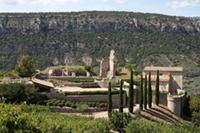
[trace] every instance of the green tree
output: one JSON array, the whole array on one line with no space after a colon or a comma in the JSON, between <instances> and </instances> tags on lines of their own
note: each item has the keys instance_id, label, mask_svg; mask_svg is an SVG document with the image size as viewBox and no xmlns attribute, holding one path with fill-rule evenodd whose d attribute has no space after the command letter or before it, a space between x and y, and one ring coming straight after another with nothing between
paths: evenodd
<instances>
[{"instance_id":1,"label":"green tree","mask_svg":"<svg viewBox=\"0 0 200 133\"><path fill-rule=\"evenodd\" d=\"M122 70L122 67L118 67L117 69L116 67L116 75L119 75Z\"/></svg>"},{"instance_id":2,"label":"green tree","mask_svg":"<svg viewBox=\"0 0 200 133\"><path fill-rule=\"evenodd\" d=\"M159 105L159 70L157 70L157 74L156 85L155 95L155 99L156 105Z\"/></svg>"},{"instance_id":3,"label":"green tree","mask_svg":"<svg viewBox=\"0 0 200 133\"><path fill-rule=\"evenodd\" d=\"M140 91L139 98L140 110L144 109L143 108L143 75L141 75Z\"/></svg>"},{"instance_id":4,"label":"green tree","mask_svg":"<svg viewBox=\"0 0 200 133\"><path fill-rule=\"evenodd\" d=\"M15 65L15 70L20 77L30 77L36 72L34 68L35 64L33 58L32 61L29 55L25 55L27 56L23 56L19 66L17 65Z\"/></svg>"},{"instance_id":5,"label":"green tree","mask_svg":"<svg viewBox=\"0 0 200 133\"><path fill-rule=\"evenodd\" d=\"M144 108L147 109L147 75L145 75L145 79L144 92Z\"/></svg>"},{"instance_id":6,"label":"green tree","mask_svg":"<svg viewBox=\"0 0 200 133\"><path fill-rule=\"evenodd\" d=\"M108 89L108 105L107 103L108 107L108 116L110 117L112 109L112 100L111 87L111 82L109 82Z\"/></svg>"},{"instance_id":7,"label":"green tree","mask_svg":"<svg viewBox=\"0 0 200 133\"><path fill-rule=\"evenodd\" d=\"M136 76L138 75L142 72L141 71L137 69L132 73Z\"/></svg>"},{"instance_id":8,"label":"green tree","mask_svg":"<svg viewBox=\"0 0 200 133\"><path fill-rule=\"evenodd\" d=\"M152 106L152 96L151 83L151 72L149 72L149 76L148 87L148 105L150 109Z\"/></svg>"},{"instance_id":9,"label":"green tree","mask_svg":"<svg viewBox=\"0 0 200 133\"><path fill-rule=\"evenodd\" d=\"M131 68L130 82L129 89L128 105L128 108L130 113L133 113L133 72Z\"/></svg>"},{"instance_id":10,"label":"green tree","mask_svg":"<svg viewBox=\"0 0 200 133\"><path fill-rule=\"evenodd\" d=\"M125 68L129 70L131 72L136 66L136 64L134 64L126 63Z\"/></svg>"},{"instance_id":11,"label":"green tree","mask_svg":"<svg viewBox=\"0 0 200 133\"><path fill-rule=\"evenodd\" d=\"M84 69L90 72L92 72L93 71L91 66L90 65L86 65L85 64Z\"/></svg>"},{"instance_id":12,"label":"green tree","mask_svg":"<svg viewBox=\"0 0 200 133\"><path fill-rule=\"evenodd\" d=\"M122 91L123 84L123 80L121 80L120 87L120 92L119 96L120 94L119 105L119 112L121 112L122 114L123 110L123 89Z\"/></svg>"}]
</instances>

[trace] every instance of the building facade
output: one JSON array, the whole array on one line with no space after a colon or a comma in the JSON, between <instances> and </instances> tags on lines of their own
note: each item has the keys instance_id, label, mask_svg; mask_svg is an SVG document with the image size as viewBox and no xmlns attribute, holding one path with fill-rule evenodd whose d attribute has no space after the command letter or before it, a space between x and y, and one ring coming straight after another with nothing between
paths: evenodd
<instances>
[{"instance_id":1,"label":"building facade","mask_svg":"<svg viewBox=\"0 0 200 133\"><path fill-rule=\"evenodd\" d=\"M183 89L183 68L181 67L160 67L148 66L144 68L143 73L143 78L146 74L148 79L149 72L151 72L151 80L152 90L155 90L156 85L157 71L158 69L159 71L159 81L160 81L159 85L160 91L169 92L172 94L177 94L177 89Z\"/></svg>"}]
</instances>

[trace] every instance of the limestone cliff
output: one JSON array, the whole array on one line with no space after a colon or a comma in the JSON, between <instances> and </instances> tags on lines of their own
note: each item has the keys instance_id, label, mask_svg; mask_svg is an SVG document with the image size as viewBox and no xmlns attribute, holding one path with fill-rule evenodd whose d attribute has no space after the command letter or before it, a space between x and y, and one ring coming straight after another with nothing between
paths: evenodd
<instances>
[{"instance_id":1,"label":"limestone cliff","mask_svg":"<svg viewBox=\"0 0 200 133\"><path fill-rule=\"evenodd\" d=\"M141 30L150 31L170 31L180 33L195 34L199 34L200 30L200 20L192 18L183 17L169 16L157 14L147 14L127 12L78 12L76 13L55 13L21 14L0 14L0 32L3 33L21 32L24 33L37 32L57 30L64 31L62 30L77 31L90 31L94 32L101 31L137 31Z\"/></svg>"}]
</instances>

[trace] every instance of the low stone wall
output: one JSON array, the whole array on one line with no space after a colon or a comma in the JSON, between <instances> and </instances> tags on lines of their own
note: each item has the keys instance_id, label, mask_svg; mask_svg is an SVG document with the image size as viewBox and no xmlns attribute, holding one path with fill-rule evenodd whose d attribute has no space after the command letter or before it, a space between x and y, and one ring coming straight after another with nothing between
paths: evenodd
<instances>
[{"instance_id":1,"label":"low stone wall","mask_svg":"<svg viewBox=\"0 0 200 133\"><path fill-rule=\"evenodd\" d=\"M55 97L55 99L68 101L75 102L100 102L107 103L108 97L107 95L67 95L66 97L64 93L47 93L47 95L50 99L54 99ZM113 108L118 108L119 106L119 94L113 94L112 97L112 104ZM123 96L123 106L125 106L127 101L126 98L126 93L124 93Z\"/></svg>"},{"instance_id":2,"label":"low stone wall","mask_svg":"<svg viewBox=\"0 0 200 133\"><path fill-rule=\"evenodd\" d=\"M65 106L62 107L58 106L51 106L49 107L51 111L52 112L56 112L71 113L81 113L78 111L74 108L69 107ZM107 111L107 107L100 108L94 107L89 107L87 111L84 112L94 112Z\"/></svg>"}]
</instances>

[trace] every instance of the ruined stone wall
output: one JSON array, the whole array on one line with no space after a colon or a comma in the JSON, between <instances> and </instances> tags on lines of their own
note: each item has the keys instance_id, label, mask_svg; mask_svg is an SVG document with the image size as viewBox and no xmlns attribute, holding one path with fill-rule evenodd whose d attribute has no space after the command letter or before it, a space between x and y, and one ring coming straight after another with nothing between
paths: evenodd
<instances>
[{"instance_id":1,"label":"ruined stone wall","mask_svg":"<svg viewBox=\"0 0 200 133\"><path fill-rule=\"evenodd\" d=\"M103 58L100 64L100 77L105 78L107 77L107 73L110 69L109 62L109 57L104 57L106 58Z\"/></svg>"}]
</instances>

